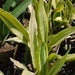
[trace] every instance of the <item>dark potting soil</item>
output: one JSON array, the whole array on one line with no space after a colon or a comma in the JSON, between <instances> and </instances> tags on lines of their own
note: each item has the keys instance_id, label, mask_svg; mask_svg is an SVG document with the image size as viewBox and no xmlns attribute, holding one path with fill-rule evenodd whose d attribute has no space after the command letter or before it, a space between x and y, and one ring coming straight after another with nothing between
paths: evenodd
<instances>
[{"instance_id":1,"label":"dark potting soil","mask_svg":"<svg viewBox=\"0 0 75 75\"><path fill-rule=\"evenodd\" d=\"M30 50L28 46L24 44L19 44L18 49L16 53L15 59L19 61L19 62L23 64L30 70L30 68L28 66L30 63L32 68L32 61L30 53ZM16 75L21 75L21 72L24 70L20 69L16 69L15 73L13 74Z\"/></svg>"},{"instance_id":2,"label":"dark potting soil","mask_svg":"<svg viewBox=\"0 0 75 75\"><path fill-rule=\"evenodd\" d=\"M0 46L0 69L5 75L9 74L8 75L10 75L9 73L10 71L11 75L13 75L14 75L14 71L13 64L10 60L9 57L13 57L13 55L15 48L14 46L9 44L6 42L5 44Z\"/></svg>"},{"instance_id":3,"label":"dark potting soil","mask_svg":"<svg viewBox=\"0 0 75 75\"><path fill-rule=\"evenodd\" d=\"M18 49L16 53L15 59L21 62L22 63L24 63L26 65L31 64L31 59L30 50L28 46L24 44L19 44Z\"/></svg>"},{"instance_id":4,"label":"dark potting soil","mask_svg":"<svg viewBox=\"0 0 75 75\"><path fill-rule=\"evenodd\" d=\"M67 42L63 41L60 46L59 53L57 53L63 56L67 51L69 49L69 45L71 45L71 49L69 53L70 54L75 53L75 41L70 41L75 39L68 38L67 40L66 38ZM59 73L59 75L75 75L75 61L67 63L66 62ZM67 44L68 48L66 51L65 49L65 44Z\"/></svg>"},{"instance_id":5,"label":"dark potting soil","mask_svg":"<svg viewBox=\"0 0 75 75\"><path fill-rule=\"evenodd\" d=\"M59 73L59 75L75 75L75 61L68 63L64 64L64 65Z\"/></svg>"}]
</instances>

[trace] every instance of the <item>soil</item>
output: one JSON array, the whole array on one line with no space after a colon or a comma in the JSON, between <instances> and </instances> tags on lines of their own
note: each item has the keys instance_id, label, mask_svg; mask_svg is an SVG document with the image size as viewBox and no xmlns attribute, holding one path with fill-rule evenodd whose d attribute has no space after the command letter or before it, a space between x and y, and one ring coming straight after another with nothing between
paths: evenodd
<instances>
[{"instance_id":1,"label":"soil","mask_svg":"<svg viewBox=\"0 0 75 75\"><path fill-rule=\"evenodd\" d=\"M69 45L71 45L71 49L69 53L70 54L75 53L75 41L71 41L75 39L75 38L69 38L67 39L65 40L67 41L63 41L60 46L59 53L59 54L63 56L67 51L69 49ZM75 61L71 61L73 62L65 63L64 65L59 73L59 75L75 75ZM65 48L65 43L68 47L68 49L66 51Z\"/></svg>"},{"instance_id":2,"label":"soil","mask_svg":"<svg viewBox=\"0 0 75 75\"><path fill-rule=\"evenodd\" d=\"M10 57L14 57L14 54L17 47L17 44L16 46L12 45L10 45L10 44L6 42L5 44L0 46L0 70L6 75L8 75L6 74L10 75L11 73L11 75L14 75L13 71L14 73L14 68L13 64L10 60ZM10 74L7 74L9 73L10 73Z\"/></svg>"},{"instance_id":3,"label":"soil","mask_svg":"<svg viewBox=\"0 0 75 75\"><path fill-rule=\"evenodd\" d=\"M65 63L60 72L59 71L59 75L75 75L75 61L69 63Z\"/></svg>"}]
</instances>

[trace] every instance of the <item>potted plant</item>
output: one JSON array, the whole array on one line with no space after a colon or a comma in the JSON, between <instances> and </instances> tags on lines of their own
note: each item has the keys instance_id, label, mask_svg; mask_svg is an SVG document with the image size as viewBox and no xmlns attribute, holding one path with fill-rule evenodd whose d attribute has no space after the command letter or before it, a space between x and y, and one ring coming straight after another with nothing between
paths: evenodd
<instances>
[{"instance_id":1,"label":"potted plant","mask_svg":"<svg viewBox=\"0 0 75 75\"><path fill-rule=\"evenodd\" d=\"M32 10L31 10L31 19L30 18L29 33L26 30L23 26L14 16L10 14L9 12L7 12L2 9L0 9L0 17L2 20L6 25L17 36L18 41L20 41L29 46L31 52L31 56L32 56L32 64L33 64L33 70L34 72L30 72L23 64L21 64L17 61L11 58L11 61L13 61L15 65L18 66L19 68L25 69L23 70L22 75L56 75L60 71L65 62L69 62L75 60L75 54L73 55L73 54L70 54L70 55L68 54L71 48L71 46L70 45L68 50L67 53L64 56L59 55L55 53L50 53L53 47L54 47L60 44L66 38L70 35L72 34L75 33L75 27L70 27L70 26L67 28L59 32L57 34L54 34L52 33L51 22L53 22L54 25L57 23L59 23L62 24L62 22L63 22L64 25L66 22L64 22L64 20L63 21L61 19L62 16L57 13L62 11L64 7L64 5L59 2L59 0L56 1L59 3L59 7L57 9L55 8L54 12L55 12L55 15L53 15L54 16L53 19L51 18L51 11L53 10L51 8L52 7L52 0L49 0L49 2L47 3L45 8L44 1L42 0L37 1L37 0L32 0L32 3L31 3L32 4ZM70 7L72 5L71 2L69 0L66 0L66 1L62 0L62 2L65 2L68 3ZM71 12L70 18L69 18L70 21L70 18L72 18L73 13ZM53 61L56 59L56 61L53 63ZM48 10L45 9L47 6ZM56 14L58 14L57 16L55 16ZM53 64L50 66L51 63ZM54 0L56 2L55 0ZM58 9L60 9L58 10ZM58 16L59 15L59 17ZM51 30L49 31L49 30ZM50 37L50 39L49 38ZM55 7L55 6L54 6ZM62 22L61 22L62 21ZM50 28L49 27L50 27ZM49 28L49 29L48 29ZM50 31L51 31L51 32ZM49 33L50 32L50 33Z\"/></svg>"}]
</instances>

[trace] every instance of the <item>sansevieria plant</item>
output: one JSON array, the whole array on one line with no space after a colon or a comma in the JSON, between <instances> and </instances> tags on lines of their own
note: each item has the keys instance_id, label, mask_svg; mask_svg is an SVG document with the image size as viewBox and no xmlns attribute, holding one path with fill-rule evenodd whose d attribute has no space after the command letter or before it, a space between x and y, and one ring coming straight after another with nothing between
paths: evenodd
<instances>
[{"instance_id":1,"label":"sansevieria plant","mask_svg":"<svg viewBox=\"0 0 75 75\"><path fill-rule=\"evenodd\" d=\"M52 39L47 39L50 37L47 37L53 34L49 34L50 31L48 31L52 29L49 29L50 21L49 19L50 17L48 12L52 12L50 11L49 10L51 10L52 2L52 0L48 0L50 1L49 4L48 10L47 12L44 5L44 1L42 0L32 0L31 7L32 5L31 12L31 17L29 27L29 32L27 32L21 23L13 16L8 12L3 10L4 9L0 9L0 17L1 19L12 32L16 35L18 40L19 40L25 44L28 45L29 49L30 48L31 55L32 57L32 61L34 72L30 72L25 66L21 64L17 61L11 58L11 59L14 63L14 64L20 68L23 68L24 69L22 75L56 75L61 69L65 62L67 62L75 60L75 54L69 54L68 56L68 54L70 50L70 47L69 49L65 55L63 56L58 55L54 53L50 53L50 52L52 49L54 47L61 43L62 41L70 35L74 33L75 33L75 27L70 27L65 29L54 35L53 35L54 36L50 38ZM54 62L52 66L50 66L50 62L51 64L53 60L54 60L57 59L55 63Z\"/></svg>"}]
</instances>

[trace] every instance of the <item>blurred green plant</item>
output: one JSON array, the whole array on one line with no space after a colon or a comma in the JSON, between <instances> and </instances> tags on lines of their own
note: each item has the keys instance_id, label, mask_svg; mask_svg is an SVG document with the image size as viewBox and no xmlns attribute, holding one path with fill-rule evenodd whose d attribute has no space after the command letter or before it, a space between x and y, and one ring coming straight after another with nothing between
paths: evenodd
<instances>
[{"instance_id":1,"label":"blurred green plant","mask_svg":"<svg viewBox=\"0 0 75 75\"><path fill-rule=\"evenodd\" d=\"M2 8L6 11L12 12L10 13L17 18L18 18L21 13L25 12L26 9L29 4L30 4L31 0L25 0L24 2L20 4L20 2L21 0L16 1L18 0L6 0L6 1ZM4 44L7 38L10 33L9 29L8 29L2 21L0 18L0 40L2 43L3 44ZM11 7L13 8L12 11L10 11Z\"/></svg>"},{"instance_id":2,"label":"blurred green plant","mask_svg":"<svg viewBox=\"0 0 75 75\"><path fill-rule=\"evenodd\" d=\"M51 1L50 3L50 5L52 1L52 5L53 6L51 6L46 3L45 2L46 6L45 9L49 8L50 6L50 11L49 9L50 12L47 11L47 12L49 23L50 27L49 25L50 29L49 27L50 31L51 29L50 34L54 33L55 34L64 29L70 27L72 22L75 18L74 13L75 15L75 8L73 6L72 2L69 0L64 0L66 1L62 0L61 1L59 0L49 0ZM48 6L49 6L49 7L48 8Z\"/></svg>"},{"instance_id":3,"label":"blurred green plant","mask_svg":"<svg viewBox=\"0 0 75 75\"><path fill-rule=\"evenodd\" d=\"M64 3L62 3L58 0L49 0L50 1L46 4L43 0L36 1L38 0L32 0L31 15L30 23L29 28L29 32L26 31L26 30L20 22L12 15L8 12L3 10L4 9L0 9L0 17L1 19L6 25L9 29L10 30L17 36L17 40L19 40L19 42L23 42L25 44L29 46L31 52L32 60L34 71L34 73L29 71L27 68L17 61L13 59L10 60L13 62L14 62L14 64L20 68L24 69L22 75L56 75L61 69L65 62L67 62L74 61L75 59L75 54L73 55L68 55L69 52L71 48L71 46L65 55L63 56L58 55L53 53L50 54L51 51L53 47L57 46L58 45L65 39L70 35L74 33L75 33L75 27L70 27L69 25L69 23L72 18L73 14L73 10L72 5L72 3L68 0L67 0L64 2L63 0L61 1L65 3L66 1L65 8L63 4ZM53 25L56 25L56 21L59 25L66 24L68 26L69 26L69 28L67 28L61 31L56 34L53 34L52 31L53 30L51 26L51 24L53 21ZM60 15L61 11L65 10L65 9L67 10L66 8L68 8L68 14L67 12L67 16L65 15ZM51 64L53 60L57 59L55 63L54 62L52 66L50 66L50 62ZM54 9L53 11L52 9L52 5ZM56 3L54 5L53 1ZM51 39L48 38L51 36ZM52 12L53 14L53 15L51 14ZM72 8L72 9L69 9L70 8ZM50 34L48 33L51 32ZM66 20L68 21L65 21ZM71 58L68 58L69 57Z\"/></svg>"}]
</instances>

